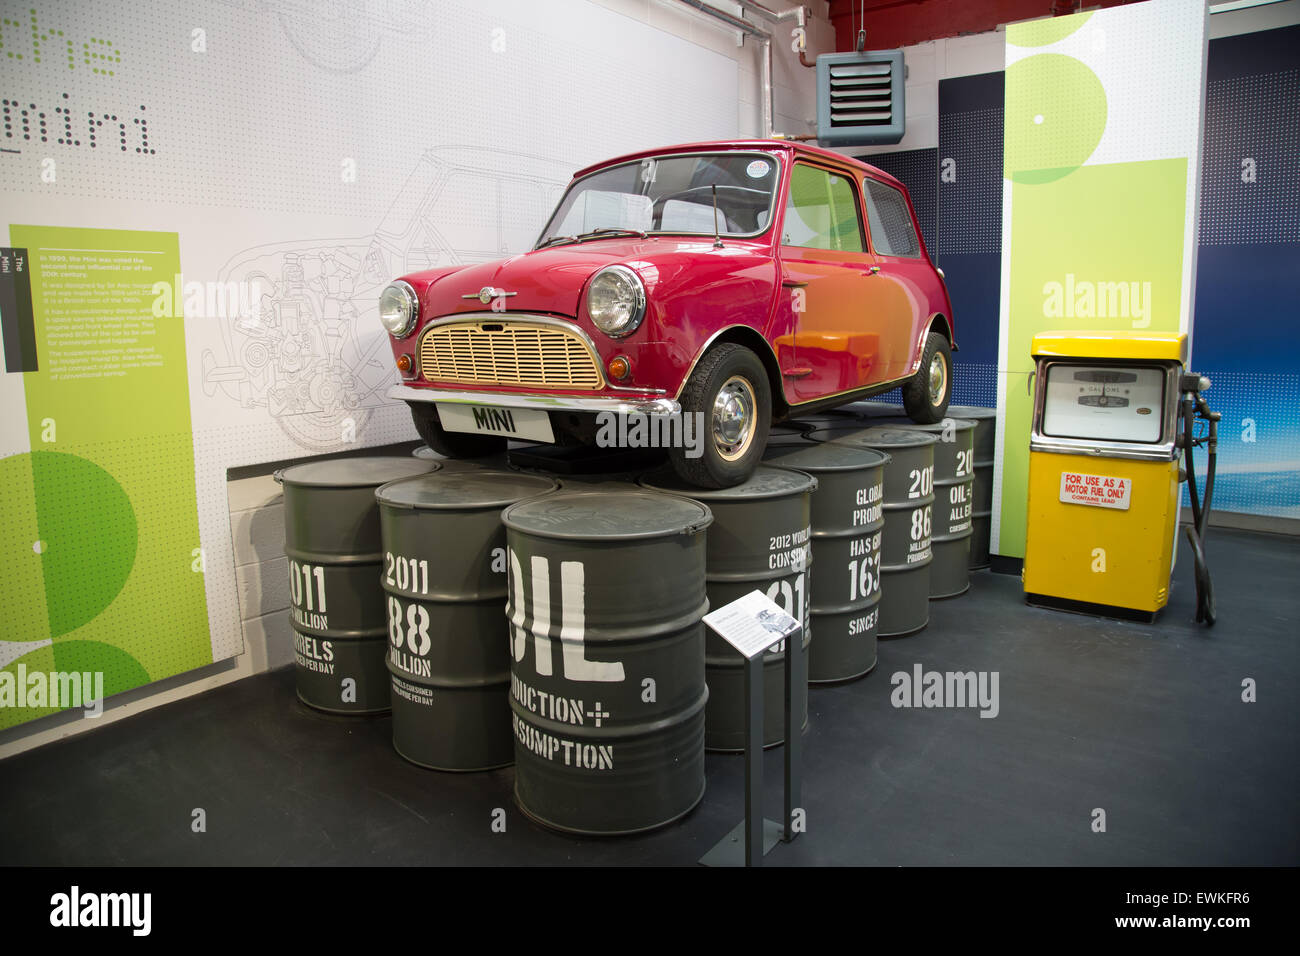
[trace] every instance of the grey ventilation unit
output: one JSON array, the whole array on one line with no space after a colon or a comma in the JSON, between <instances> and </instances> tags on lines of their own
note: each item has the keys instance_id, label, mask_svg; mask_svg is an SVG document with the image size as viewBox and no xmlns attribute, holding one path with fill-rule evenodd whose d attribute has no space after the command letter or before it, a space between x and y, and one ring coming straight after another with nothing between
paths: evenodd
<instances>
[{"instance_id":1,"label":"grey ventilation unit","mask_svg":"<svg viewBox=\"0 0 1300 956\"><path fill-rule=\"evenodd\" d=\"M818 122L817 140L824 146L850 146L896 144L903 138L905 130L904 91L904 62L902 49L853 53L823 54L816 59Z\"/></svg>"}]
</instances>

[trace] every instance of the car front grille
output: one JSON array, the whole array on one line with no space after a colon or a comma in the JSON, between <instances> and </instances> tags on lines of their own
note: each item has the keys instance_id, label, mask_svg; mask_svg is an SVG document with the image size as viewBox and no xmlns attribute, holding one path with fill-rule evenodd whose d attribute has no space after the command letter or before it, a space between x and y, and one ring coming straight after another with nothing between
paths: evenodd
<instances>
[{"instance_id":1,"label":"car front grille","mask_svg":"<svg viewBox=\"0 0 1300 956\"><path fill-rule=\"evenodd\" d=\"M473 321L435 325L424 334L420 349L421 374L426 381L595 390L603 385L596 355L580 335L560 327L523 321Z\"/></svg>"}]
</instances>

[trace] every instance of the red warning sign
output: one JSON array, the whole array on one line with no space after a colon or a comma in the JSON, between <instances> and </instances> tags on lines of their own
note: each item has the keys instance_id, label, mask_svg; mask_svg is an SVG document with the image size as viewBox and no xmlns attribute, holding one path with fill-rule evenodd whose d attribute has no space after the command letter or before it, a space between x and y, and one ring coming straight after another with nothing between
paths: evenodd
<instances>
[{"instance_id":1,"label":"red warning sign","mask_svg":"<svg viewBox=\"0 0 1300 956\"><path fill-rule=\"evenodd\" d=\"M1131 480L1127 478L1108 476L1102 476L1063 472L1061 476L1060 495L1061 502L1124 510L1129 510L1131 496Z\"/></svg>"}]
</instances>

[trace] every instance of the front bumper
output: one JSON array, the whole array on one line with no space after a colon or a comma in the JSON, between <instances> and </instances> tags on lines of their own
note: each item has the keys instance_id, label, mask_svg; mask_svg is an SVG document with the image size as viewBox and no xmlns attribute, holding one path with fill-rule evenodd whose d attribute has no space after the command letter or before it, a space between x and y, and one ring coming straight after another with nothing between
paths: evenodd
<instances>
[{"instance_id":1,"label":"front bumper","mask_svg":"<svg viewBox=\"0 0 1300 956\"><path fill-rule=\"evenodd\" d=\"M524 394L418 388L399 384L389 388L387 398L408 402L440 402L513 408L522 408L561 412L640 414L656 417L668 417L680 414L681 406L676 400L662 397L654 398L584 397L580 396Z\"/></svg>"}]
</instances>

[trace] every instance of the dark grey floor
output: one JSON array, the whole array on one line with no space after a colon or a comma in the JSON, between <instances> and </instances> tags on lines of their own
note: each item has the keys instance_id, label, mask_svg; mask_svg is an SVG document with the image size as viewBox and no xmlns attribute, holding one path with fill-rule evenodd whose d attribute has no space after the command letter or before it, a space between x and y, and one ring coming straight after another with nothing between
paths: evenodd
<instances>
[{"instance_id":1,"label":"dark grey floor","mask_svg":"<svg viewBox=\"0 0 1300 956\"><path fill-rule=\"evenodd\" d=\"M1213 630L1193 625L1189 554L1183 544L1172 603L1153 627L1024 607L1018 578L978 572L966 597L932 604L931 625L919 635L882 643L877 671L854 684L813 690L805 750L807 835L769 855L767 864L1081 864L1085 865L1298 864L1300 543L1293 538L1214 530L1210 544L1221 621ZM229 686L0 763L0 864L690 864L741 817L741 758L710 756L705 801L682 822L647 836L617 839L578 839L552 833L527 821L511 801L512 770L461 776L424 771L405 763L390 748L388 719L333 719L306 710L294 697L292 671L284 670ZM897 710L890 705L890 675L919 663L927 669L999 672L1000 715L982 720L974 710ZM769 809L779 806L780 752L768 751ZM195 807L207 811L207 833L190 832ZM1258 682L1258 702L1241 701L1244 678ZM507 832L491 832L493 808L505 808ZM1106 812L1106 833L1091 831L1094 807Z\"/></svg>"}]
</instances>

